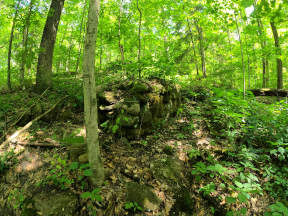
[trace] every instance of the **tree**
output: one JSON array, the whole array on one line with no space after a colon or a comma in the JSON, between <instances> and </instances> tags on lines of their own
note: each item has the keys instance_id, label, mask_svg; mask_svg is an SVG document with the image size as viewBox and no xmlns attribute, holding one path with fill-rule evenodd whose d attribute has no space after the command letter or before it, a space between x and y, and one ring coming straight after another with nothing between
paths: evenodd
<instances>
[{"instance_id":1,"label":"tree","mask_svg":"<svg viewBox=\"0 0 288 216\"><path fill-rule=\"evenodd\" d=\"M139 71L139 78L141 78L141 62L140 64L141 56L141 25L142 17L142 13L139 7L138 2L140 0L137 0L137 8L140 14L139 23L139 36L138 34L139 38L139 49L138 53L139 51L138 55Z\"/></svg>"},{"instance_id":2,"label":"tree","mask_svg":"<svg viewBox=\"0 0 288 216\"><path fill-rule=\"evenodd\" d=\"M78 50L78 54L76 66L76 75L78 72L79 64L82 48L82 28L85 17L86 8L87 0L85 0L83 12L81 21L80 26L79 41Z\"/></svg>"},{"instance_id":3,"label":"tree","mask_svg":"<svg viewBox=\"0 0 288 216\"><path fill-rule=\"evenodd\" d=\"M25 75L25 62L27 54L27 49L28 33L30 21L30 17L33 4L33 1L35 0L31 0L29 5L29 9L25 25L24 24L23 35L23 44L22 59L20 71L20 81L22 89L23 90L25 90L24 73Z\"/></svg>"},{"instance_id":4,"label":"tree","mask_svg":"<svg viewBox=\"0 0 288 216\"><path fill-rule=\"evenodd\" d=\"M53 56L54 46L56 39L58 27L60 20L61 14L64 4L64 0L52 0L46 21L41 41L39 54L37 68L36 81L36 85L35 87L36 91L41 92L45 90L49 86L52 84L52 68Z\"/></svg>"},{"instance_id":5,"label":"tree","mask_svg":"<svg viewBox=\"0 0 288 216\"><path fill-rule=\"evenodd\" d=\"M16 8L16 9L13 20L11 31L9 43L8 60L8 65L7 78L7 82L8 88L10 92L12 91L10 77L11 79L11 57L12 47L13 35L16 21L17 13L18 15L19 5L21 0L19 0L17 5Z\"/></svg>"},{"instance_id":6,"label":"tree","mask_svg":"<svg viewBox=\"0 0 288 216\"><path fill-rule=\"evenodd\" d=\"M277 83L277 89L283 89L283 69L282 60L280 58L281 54L281 50L279 42L279 37L277 29L274 22L270 22L271 28L272 30L275 43L275 46L277 50L276 52L277 56L277 78L278 76Z\"/></svg>"},{"instance_id":7,"label":"tree","mask_svg":"<svg viewBox=\"0 0 288 216\"><path fill-rule=\"evenodd\" d=\"M99 16L100 8L100 0L90 0L87 25L83 55L83 62L82 66L83 74L83 82L84 104L84 114L86 130L86 139L88 151L88 156L90 167L92 171L93 175L90 179L92 184L97 187L101 187L104 180L104 169L101 157L99 144L98 131L98 117L97 100L95 90L95 61L96 45L98 25Z\"/></svg>"}]
</instances>

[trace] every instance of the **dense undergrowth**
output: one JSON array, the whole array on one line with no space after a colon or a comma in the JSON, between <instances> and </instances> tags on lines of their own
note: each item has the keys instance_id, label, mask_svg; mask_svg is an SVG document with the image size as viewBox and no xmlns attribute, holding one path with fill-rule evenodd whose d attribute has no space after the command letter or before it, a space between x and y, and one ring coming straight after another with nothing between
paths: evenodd
<instances>
[{"instance_id":1,"label":"dense undergrowth","mask_svg":"<svg viewBox=\"0 0 288 216\"><path fill-rule=\"evenodd\" d=\"M266 216L273 215L288 215L288 188L288 147L287 110L288 106L283 100L270 104L259 103L251 92L247 92L245 101L243 99L243 91L214 87L208 88L203 85L194 86L189 83L183 83L180 79L182 98L182 105L177 113L177 117L172 121L176 121L184 117L191 121L175 134L175 138L183 140L187 139L186 133L191 135L198 130L193 123L193 119L199 118L207 123L207 127L212 138L210 144L213 148L205 152L206 156L196 147L188 152L189 161L193 161L193 169L191 173L194 182L199 184L197 191L205 197L215 195L216 188L221 188L222 192L221 196L213 197L220 203L225 204L228 211L226 215L245 215L251 206L249 203L258 195L273 198L274 203L262 213ZM83 99L81 79L66 79L55 79L54 92L48 100L54 100L64 94L68 94L74 107L83 108ZM56 157L52 164L51 175L45 179L38 186L47 184L50 180L57 186L64 190L69 185L74 184L73 179L67 178L73 170L79 168L76 163L66 165L66 158ZM25 99L23 92L15 95L13 99L16 103L11 103L11 98L5 96L1 101L1 112L11 114L16 113L15 108L23 106L21 100ZM18 162L10 159L14 157L13 151L0 156L0 172L4 173L12 165ZM19 190L14 190L11 194L10 199L20 198L14 207L19 208L25 199ZM100 189L91 192L87 191L84 197L102 201L98 194ZM83 176L89 176L89 164L78 169L84 172L78 179L79 183L83 184ZM156 126L153 131L154 140L162 137L160 133L162 125ZM211 206L211 212L216 215L219 209ZM103 80L99 79L97 83L109 82L103 75ZM148 142L144 139L140 142L145 146ZM194 100L193 109L189 106ZM13 197L14 192L19 195ZM139 206L137 210L143 209ZM132 205L137 206L137 203Z\"/></svg>"}]
</instances>

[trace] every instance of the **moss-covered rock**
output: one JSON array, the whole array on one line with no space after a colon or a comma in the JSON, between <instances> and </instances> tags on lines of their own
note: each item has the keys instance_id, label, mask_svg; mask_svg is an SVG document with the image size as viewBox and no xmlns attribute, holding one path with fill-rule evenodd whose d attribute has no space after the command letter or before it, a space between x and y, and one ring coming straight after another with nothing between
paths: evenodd
<instances>
[{"instance_id":1,"label":"moss-covered rock","mask_svg":"<svg viewBox=\"0 0 288 216\"><path fill-rule=\"evenodd\" d=\"M173 197L176 201L172 207L169 213L169 215L176 216L180 215L179 212L185 213L186 216L196 216L194 207L195 205L195 200L191 195L190 191L185 188L186 187L180 187L182 188L178 189Z\"/></svg>"},{"instance_id":2,"label":"moss-covered rock","mask_svg":"<svg viewBox=\"0 0 288 216\"><path fill-rule=\"evenodd\" d=\"M138 124L139 120L139 116L131 116L124 114L123 115L122 113L118 115L117 120L118 118L120 119L119 124L119 125L127 127L131 127L137 124Z\"/></svg>"},{"instance_id":3,"label":"moss-covered rock","mask_svg":"<svg viewBox=\"0 0 288 216\"><path fill-rule=\"evenodd\" d=\"M70 109L66 109L68 110L64 110L61 114L60 112L59 119L59 120L66 121L70 120L74 118L74 114Z\"/></svg>"},{"instance_id":4,"label":"moss-covered rock","mask_svg":"<svg viewBox=\"0 0 288 216\"><path fill-rule=\"evenodd\" d=\"M42 113L42 107L40 103L38 101L33 107L31 111L31 114L32 118L35 118L41 115Z\"/></svg>"},{"instance_id":5,"label":"moss-covered rock","mask_svg":"<svg viewBox=\"0 0 288 216\"><path fill-rule=\"evenodd\" d=\"M122 109L126 112L131 115L138 116L140 112L140 104L138 103L132 102L131 104L128 100L128 102L124 103L126 102L122 103L117 103L116 106L118 109Z\"/></svg>"},{"instance_id":6,"label":"moss-covered rock","mask_svg":"<svg viewBox=\"0 0 288 216\"><path fill-rule=\"evenodd\" d=\"M65 216L74 215L77 209L77 194L73 193L73 192L69 190L67 191L62 191L57 194L57 195L50 193L46 193L44 194L39 192L39 193L35 195L31 198L29 198L25 201L23 210L21 214L21 216L25 216L38 215L40 212L42 216L49 216L53 215L58 216ZM29 205L31 206L32 204L32 208L28 207Z\"/></svg>"},{"instance_id":7,"label":"moss-covered rock","mask_svg":"<svg viewBox=\"0 0 288 216\"><path fill-rule=\"evenodd\" d=\"M148 122L152 120L152 114L150 110L149 110L147 106L143 106L141 109L140 114L140 120L143 124L144 123Z\"/></svg>"},{"instance_id":8,"label":"moss-covered rock","mask_svg":"<svg viewBox=\"0 0 288 216\"><path fill-rule=\"evenodd\" d=\"M167 145L163 148L163 152L168 155L173 155L173 147L168 145Z\"/></svg>"},{"instance_id":9,"label":"moss-covered rock","mask_svg":"<svg viewBox=\"0 0 288 216\"><path fill-rule=\"evenodd\" d=\"M178 158L176 157L166 156L168 157L164 160L159 160L150 164L150 167L155 178L161 179L165 178L164 179L172 180L177 183L180 183L181 181L181 172L184 172L185 168L184 170L183 162Z\"/></svg>"},{"instance_id":10,"label":"moss-covered rock","mask_svg":"<svg viewBox=\"0 0 288 216\"><path fill-rule=\"evenodd\" d=\"M128 182L126 185L127 192L126 193L126 202L137 202L138 205L144 209L154 210L158 209L160 204L161 204L162 200L152 191L150 187L136 183L132 182Z\"/></svg>"},{"instance_id":11,"label":"moss-covered rock","mask_svg":"<svg viewBox=\"0 0 288 216\"><path fill-rule=\"evenodd\" d=\"M136 83L134 83L132 88L130 89L130 93L133 95L135 95L143 93L148 93L149 91L148 87L142 83L138 82Z\"/></svg>"}]
</instances>

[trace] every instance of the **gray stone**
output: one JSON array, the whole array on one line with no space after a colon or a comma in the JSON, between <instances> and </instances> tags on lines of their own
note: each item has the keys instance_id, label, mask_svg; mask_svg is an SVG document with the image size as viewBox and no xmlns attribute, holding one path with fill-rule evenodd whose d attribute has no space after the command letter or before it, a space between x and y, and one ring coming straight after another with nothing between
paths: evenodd
<instances>
[{"instance_id":1,"label":"gray stone","mask_svg":"<svg viewBox=\"0 0 288 216\"><path fill-rule=\"evenodd\" d=\"M159 160L150 164L150 169L151 169L154 176L159 179L171 179L175 181L176 183L180 183L182 179L181 176L181 172L184 172L185 169L184 168L183 163L179 158L175 157L167 156L168 157L164 160Z\"/></svg>"},{"instance_id":2,"label":"gray stone","mask_svg":"<svg viewBox=\"0 0 288 216\"><path fill-rule=\"evenodd\" d=\"M77 194L73 193L73 192L69 190L67 191L61 191L57 192L57 194L49 192L47 193L42 193L40 192L32 197L33 198L28 198L26 199L24 204L24 208L21 213L21 216L26 216L37 215L48 216L52 215L59 216L68 216L73 215L76 213L77 209L77 203L78 201ZM32 204L32 208L28 208L29 204L31 206Z\"/></svg>"},{"instance_id":3,"label":"gray stone","mask_svg":"<svg viewBox=\"0 0 288 216\"><path fill-rule=\"evenodd\" d=\"M142 208L146 209L153 210L153 211L159 208L159 206L162 202L162 200L152 191L150 187L136 183L132 182L128 182L126 185L127 192L126 193L126 202L137 202L138 205Z\"/></svg>"}]
</instances>

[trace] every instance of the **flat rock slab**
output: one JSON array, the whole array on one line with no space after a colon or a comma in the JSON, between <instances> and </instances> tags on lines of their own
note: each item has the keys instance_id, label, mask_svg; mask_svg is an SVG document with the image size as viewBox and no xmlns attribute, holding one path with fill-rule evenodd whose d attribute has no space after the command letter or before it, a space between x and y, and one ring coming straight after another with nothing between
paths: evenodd
<instances>
[{"instance_id":1,"label":"flat rock slab","mask_svg":"<svg viewBox=\"0 0 288 216\"><path fill-rule=\"evenodd\" d=\"M132 182L128 182L126 185L127 192L126 193L126 202L137 202L138 206L139 206L144 209L155 210L159 208L160 203L162 203L162 200L157 196L156 195L150 187L140 184Z\"/></svg>"}]
</instances>

